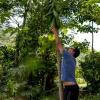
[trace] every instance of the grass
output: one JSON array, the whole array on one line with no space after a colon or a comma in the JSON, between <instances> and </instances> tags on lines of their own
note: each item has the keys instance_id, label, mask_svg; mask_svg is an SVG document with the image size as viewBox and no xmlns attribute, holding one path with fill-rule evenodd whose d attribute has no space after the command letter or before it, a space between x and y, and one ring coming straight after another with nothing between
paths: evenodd
<instances>
[{"instance_id":1,"label":"grass","mask_svg":"<svg viewBox=\"0 0 100 100\"><path fill-rule=\"evenodd\" d=\"M52 96L47 96L45 97L44 97L40 100L57 100L56 97Z\"/></svg>"},{"instance_id":2,"label":"grass","mask_svg":"<svg viewBox=\"0 0 100 100\"><path fill-rule=\"evenodd\" d=\"M79 100L100 100L100 94L95 94L97 95L85 95L80 97ZM58 100L57 97L50 95L52 96L47 96L42 98L41 100Z\"/></svg>"},{"instance_id":3,"label":"grass","mask_svg":"<svg viewBox=\"0 0 100 100\"><path fill-rule=\"evenodd\" d=\"M95 95L86 95L82 96L79 100L100 100L100 94L99 93Z\"/></svg>"}]
</instances>

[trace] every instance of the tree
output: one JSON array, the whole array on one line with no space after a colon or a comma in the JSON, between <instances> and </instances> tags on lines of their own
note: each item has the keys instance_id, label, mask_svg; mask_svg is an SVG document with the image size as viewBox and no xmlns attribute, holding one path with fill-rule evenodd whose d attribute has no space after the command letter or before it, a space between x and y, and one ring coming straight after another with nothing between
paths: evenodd
<instances>
[{"instance_id":1,"label":"tree","mask_svg":"<svg viewBox=\"0 0 100 100\"><path fill-rule=\"evenodd\" d=\"M51 1L47 1L46 3L45 10L48 10L44 12L46 13L46 16L47 14L50 22L49 24L51 24L50 29L53 33L55 29L57 32L58 30L58 23L56 22L60 21L57 19L59 19L59 14L58 16L59 11L58 13L57 10L56 2L52 0ZM59 41L56 41L56 45L57 59L57 66L58 70L59 84L59 99L62 100L63 100L63 87L61 81L61 71L60 64L61 60L60 62L60 56L59 51L57 46L58 42ZM58 21L57 21L57 20L58 20Z\"/></svg>"},{"instance_id":2,"label":"tree","mask_svg":"<svg viewBox=\"0 0 100 100\"><path fill-rule=\"evenodd\" d=\"M50 30L50 26L56 25L57 29L62 29L63 27L72 29L76 29L81 32L95 32L98 30L95 28L93 28L88 25L84 25L84 22L91 21L95 22L99 25L100 18L98 17L100 13L100 7L95 3L98 3L98 0L48 0L12 0L14 1L8 0L1 0L0 3L0 27L1 27L0 31L2 36L5 34L10 34L9 36L13 34L16 39L16 41L14 38L13 44L14 44L11 48L15 49L14 50L13 52L15 57L14 64L14 65L9 66L17 66L12 68L11 68L9 72L7 70L7 73L11 73L12 75L8 78L6 86L10 86L9 91L11 88L11 92L17 86L19 86L18 91L22 90L26 92L25 88L28 88L29 92L33 93L31 96L34 94L28 87L30 86L34 87L34 79L38 79L35 81L35 85L39 85L43 83L45 83L43 78L41 77L49 74L50 76L53 71L52 79L53 79L56 72L55 71L54 64L56 63L55 58L55 52L50 48L55 48L54 47L54 42L50 41L49 40L48 38L44 38L40 39L41 43L43 41L48 43L48 44L44 43L43 45L39 44L39 39L41 37L45 35L43 34L47 34L49 37ZM30 62L32 66L28 68L27 72L31 73L27 75L26 74L27 73L22 70L27 67L23 66L22 66L24 62L27 57L32 58L33 62ZM22 19L22 22L20 22L16 19L16 15L17 16ZM19 77L21 73L23 74L21 78L22 79L16 79L16 75ZM34 90L39 89L41 87L37 87L33 89L36 93L35 96L39 93ZM74 41L73 45L78 46L81 44ZM13 21L12 22L16 24L16 27L12 26L11 24L11 20ZM66 41L64 41L63 37L60 38L65 42L68 42L67 44L69 45L68 41L69 36ZM82 44L81 48L86 47L88 46L83 43ZM32 75L31 72L34 72L34 68L36 73ZM11 85L13 82L14 86L12 90ZM52 66L52 68L48 69L47 66L49 67ZM23 83L21 85L19 82L19 80ZM31 84L28 86L25 84L27 83ZM12 95L16 94L17 96L17 93L11 93ZM27 79L23 76L26 75ZM50 46L46 46L50 43ZM44 45L44 48L40 47ZM41 67L38 67L40 63ZM47 63L46 60L49 59ZM17 71L18 72L20 73L18 75ZM51 47L51 45L53 45L53 47ZM39 49L43 48L42 49L42 50ZM36 60L37 64L35 62ZM53 60L50 59L52 58ZM28 82L31 81L30 83ZM41 86L43 89L42 85Z\"/></svg>"}]
</instances>

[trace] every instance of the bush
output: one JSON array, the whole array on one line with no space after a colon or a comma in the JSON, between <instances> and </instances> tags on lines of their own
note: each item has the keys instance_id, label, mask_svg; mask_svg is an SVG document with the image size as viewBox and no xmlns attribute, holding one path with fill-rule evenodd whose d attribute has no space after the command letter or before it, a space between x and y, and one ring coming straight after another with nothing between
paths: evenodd
<instances>
[{"instance_id":1,"label":"bush","mask_svg":"<svg viewBox=\"0 0 100 100\"><path fill-rule=\"evenodd\" d=\"M89 91L92 92L98 92L100 87L100 83L99 85L100 81L100 53L96 53L92 54L86 55L84 59L82 60L84 61L79 61L80 65L82 69L82 73L83 77L87 83L88 87L87 85Z\"/></svg>"}]
</instances>

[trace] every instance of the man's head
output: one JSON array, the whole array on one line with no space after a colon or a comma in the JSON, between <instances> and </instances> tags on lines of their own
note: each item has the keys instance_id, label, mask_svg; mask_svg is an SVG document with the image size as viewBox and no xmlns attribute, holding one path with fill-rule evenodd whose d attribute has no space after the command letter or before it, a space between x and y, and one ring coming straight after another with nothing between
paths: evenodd
<instances>
[{"instance_id":1,"label":"man's head","mask_svg":"<svg viewBox=\"0 0 100 100\"><path fill-rule=\"evenodd\" d=\"M76 48L69 48L68 51L73 57L77 58L78 57L80 53L80 49Z\"/></svg>"}]
</instances>

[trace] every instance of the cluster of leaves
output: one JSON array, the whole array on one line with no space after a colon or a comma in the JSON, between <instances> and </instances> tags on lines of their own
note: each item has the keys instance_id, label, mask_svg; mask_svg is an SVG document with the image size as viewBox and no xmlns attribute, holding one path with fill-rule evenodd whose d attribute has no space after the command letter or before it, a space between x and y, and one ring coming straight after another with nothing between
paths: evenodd
<instances>
[{"instance_id":1,"label":"cluster of leaves","mask_svg":"<svg viewBox=\"0 0 100 100\"><path fill-rule=\"evenodd\" d=\"M100 64L100 61L99 63L100 57L99 58L100 54L100 53L93 53L95 54L90 54L86 55L84 59L81 61L80 60L80 65L82 69L82 74L85 80L87 81L88 85L87 89L89 89L89 92L98 92L99 91L100 83L99 85L100 81L100 66L99 68Z\"/></svg>"},{"instance_id":2,"label":"cluster of leaves","mask_svg":"<svg viewBox=\"0 0 100 100\"><path fill-rule=\"evenodd\" d=\"M10 70L10 69L14 67L14 56L15 50L13 48L5 46L1 46L3 47L0 47L0 64L2 71L1 77L0 78L1 82L0 83L1 87L0 88L1 91L0 92L7 92L7 89L6 91L7 87L7 84L9 79L9 75L8 74Z\"/></svg>"},{"instance_id":3,"label":"cluster of leaves","mask_svg":"<svg viewBox=\"0 0 100 100\"><path fill-rule=\"evenodd\" d=\"M80 32L91 32L91 28L93 28L86 25L84 27L82 24L87 21L94 21L98 23L99 23L100 19L99 18L100 8L99 6L94 4L94 3L98 3L98 0L86 0L11 0L1 0L0 3L0 25L4 31L3 32L0 30L1 33L7 33L14 34L16 35L15 46L16 47L7 48L9 47L3 47L0 55L1 69L4 68L2 72L2 74L0 74L0 80L4 80L5 86L4 85L0 83L3 91L4 90L7 92L2 92L7 94L7 96L24 95L31 98L28 99L30 100L34 98L34 99L38 99L36 98L39 97L40 92L43 91L50 90L54 85L54 78L56 74L56 69L55 65L56 59L55 49L55 45L53 37L51 34L47 35L43 35L50 33L49 29L50 23L52 24L56 23L58 27L62 24L61 28L64 26L71 28L77 27ZM72 36L67 36L62 33L62 37L61 38L63 42L63 44L67 44L68 45L71 43L71 45L80 47L84 52L87 50L88 46L88 42L86 41L83 43L71 42L74 37ZM12 21L14 23L18 25L15 28L11 26L9 22ZM16 18L16 15L18 18L22 18L22 24L20 24ZM66 21L64 24L60 17L64 17L62 19ZM95 28L94 31L96 31ZM96 14L97 16L94 15Z\"/></svg>"},{"instance_id":4,"label":"cluster of leaves","mask_svg":"<svg viewBox=\"0 0 100 100\"><path fill-rule=\"evenodd\" d=\"M89 49L89 43L86 39L82 42L78 42L74 40L74 35L71 34L67 35L62 32L60 33L61 35L62 44L67 48L70 47L80 48L80 49L82 53L86 53Z\"/></svg>"},{"instance_id":5,"label":"cluster of leaves","mask_svg":"<svg viewBox=\"0 0 100 100\"><path fill-rule=\"evenodd\" d=\"M7 98L7 96L9 97L17 95L27 96L30 100L30 98L33 99L33 98L36 99L41 96L40 92L42 91L42 93L43 93L53 88L54 86L54 80L56 73L55 61L56 62L54 43L54 38L50 35L46 37L44 36L39 37L39 39L37 42L33 41L31 45L31 43L29 40L28 36L26 34L26 39L24 35L24 37L22 42L23 42L25 38L25 41L26 43L23 44L19 44L23 47L21 49L20 47L21 60L22 60L18 67L17 65L16 67L15 60L15 49L14 51L12 47L1 47L0 55L1 59L1 66L3 69L3 70L0 76L1 76L0 80L3 82L0 84L2 87L1 91L2 95L4 92ZM32 46L33 42L37 43L38 41L39 48L34 50ZM27 43L28 44L26 46L22 46L24 45ZM34 48L36 47L34 44ZM34 40L34 37L33 38Z\"/></svg>"}]
</instances>

